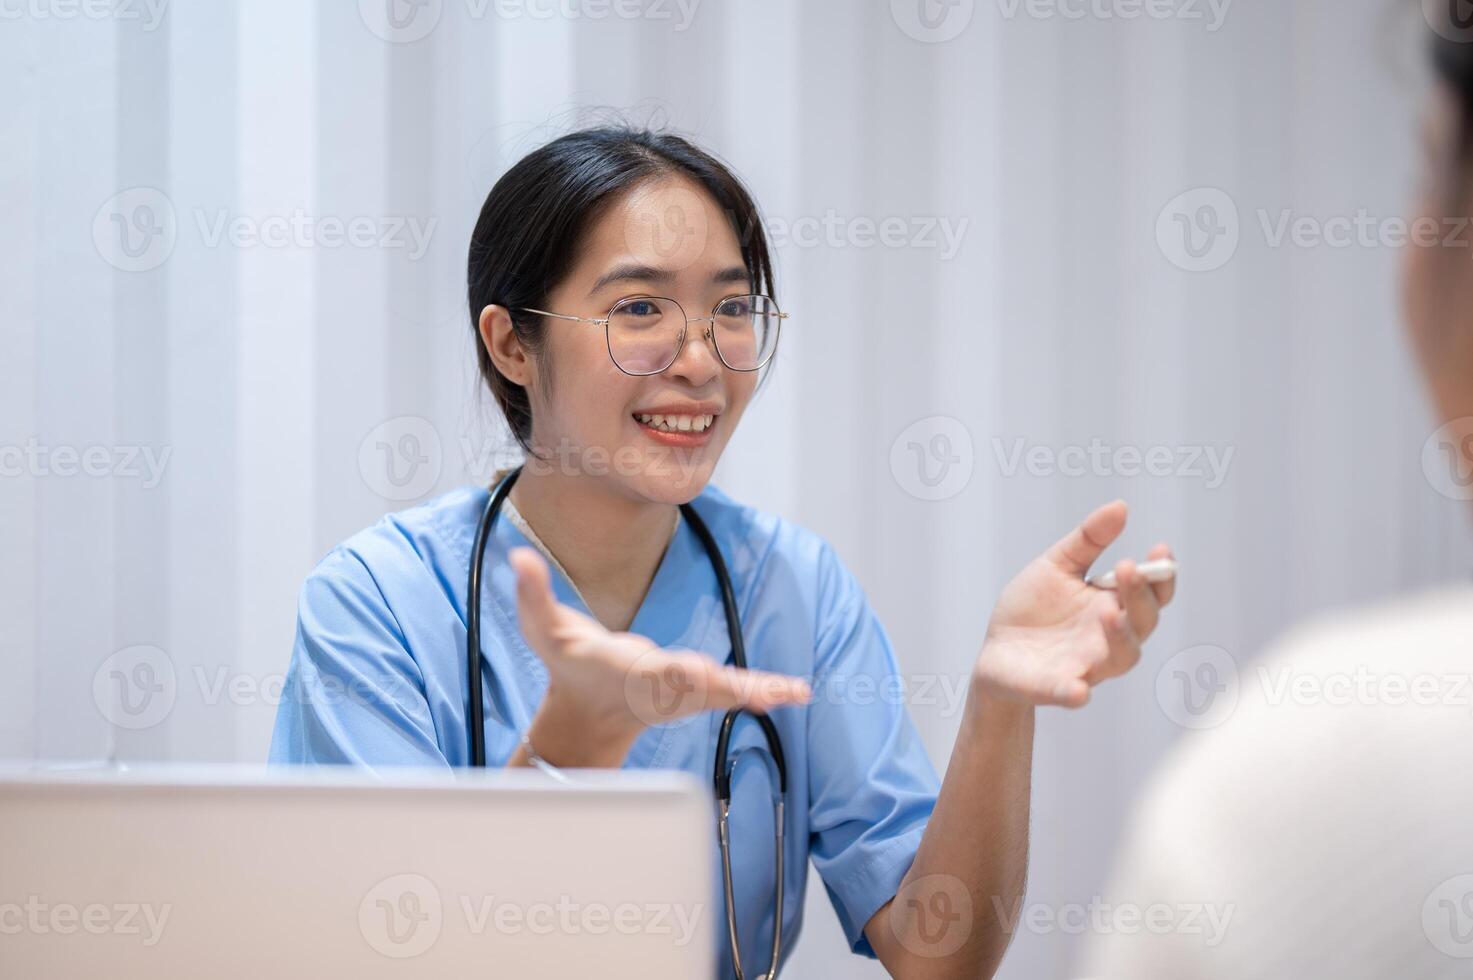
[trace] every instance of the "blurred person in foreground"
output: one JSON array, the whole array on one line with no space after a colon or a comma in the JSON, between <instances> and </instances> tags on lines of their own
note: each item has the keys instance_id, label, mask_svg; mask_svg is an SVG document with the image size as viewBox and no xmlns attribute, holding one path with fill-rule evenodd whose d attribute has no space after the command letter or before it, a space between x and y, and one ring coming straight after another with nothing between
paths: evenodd
<instances>
[{"instance_id":1,"label":"blurred person in foreground","mask_svg":"<svg viewBox=\"0 0 1473 980\"><path fill-rule=\"evenodd\" d=\"M1335 978L1339 980L1473 977L1473 586L1458 585L1296 628L1260 660L1241 669L1237 706L1221 725L1186 739L1145 793L1106 895L1076 976L1111 978ZM1423 6L1445 18L1430 40L1438 80L1424 120L1426 165L1415 218L1437 233L1412 237L1402 269L1407 330L1440 426L1436 448L1454 486L1468 486L1473 468L1473 234L1466 219L1473 211L1473 27L1456 21L1457 9L1443 0Z\"/></svg>"}]
</instances>

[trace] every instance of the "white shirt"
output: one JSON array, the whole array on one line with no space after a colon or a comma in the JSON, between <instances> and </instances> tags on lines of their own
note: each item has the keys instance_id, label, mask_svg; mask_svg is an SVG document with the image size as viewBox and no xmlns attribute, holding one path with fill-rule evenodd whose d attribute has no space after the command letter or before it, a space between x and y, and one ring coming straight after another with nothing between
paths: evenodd
<instances>
[{"instance_id":1,"label":"white shirt","mask_svg":"<svg viewBox=\"0 0 1473 980\"><path fill-rule=\"evenodd\" d=\"M1188 733L1143 797L1107 895L1118 911L1088 939L1080 976L1133 978L1331 978L1351 980L1473 977L1473 588L1459 587L1296 628L1260 661L1239 665L1240 699L1232 716L1213 730Z\"/></svg>"}]
</instances>

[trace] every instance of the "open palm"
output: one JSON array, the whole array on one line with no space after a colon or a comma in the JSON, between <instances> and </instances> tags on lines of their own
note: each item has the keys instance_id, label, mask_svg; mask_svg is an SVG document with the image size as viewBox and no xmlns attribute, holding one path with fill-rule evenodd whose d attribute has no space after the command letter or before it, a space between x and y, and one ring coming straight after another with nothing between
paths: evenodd
<instances>
[{"instance_id":1,"label":"open palm","mask_svg":"<svg viewBox=\"0 0 1473 980\"><path fill-rule=\"evenodd\" d=\"M807 703L810 693L806 681L778 674L727 667L708 654L661 648L651 640L635 633L610 631L597 620L557 601L552 592L548 564L535 550L519 546L508 556L517 574L518 617L524 637L549 670L549 697L556 697L595 731L635 734L649 725L672 723L699 712L744 707L763 712L782 705Z\"/></svg>"},{"instance_id":2,"label":"open palm","mask_svg":"<svg viewBox=\"0 0 1473 980\"><path fill-rule=\"evenodd\" d=\"M1117 563L1118 588L1112 592L1085 584L1084 574L1124 529L1128 510L1122 500L1098 508L1075 529L1024 568L1003 590L994 611L975 670L977 680L990 694L1010 700L1077 707L1088 702L1092 685L1126 672L1140 660L1141 645L1158 623L1161 608L1171 601L1175 582L1148 584L1132 560ZM1170 557L1170 549L1162 543L1151 550L1149 559Z\"/></svg>"}]
</instances>

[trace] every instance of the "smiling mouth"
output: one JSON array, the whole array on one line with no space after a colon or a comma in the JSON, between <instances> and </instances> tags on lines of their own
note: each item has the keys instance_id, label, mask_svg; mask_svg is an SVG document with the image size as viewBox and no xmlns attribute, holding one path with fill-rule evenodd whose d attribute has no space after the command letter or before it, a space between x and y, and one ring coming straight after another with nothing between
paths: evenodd
<instances>
[{"instance_id":1,"label":"smiling mouth","mask_svg":"<svg viewBox=\"0 0 1473 980\"><path fill-rule=\"evenodd\" d=\"M673 433L700 434L710 429L718 416L709 414L703 415L669 415L637 413L631 416L640 424L659 432Z\"/></svg>"}]
</instances>

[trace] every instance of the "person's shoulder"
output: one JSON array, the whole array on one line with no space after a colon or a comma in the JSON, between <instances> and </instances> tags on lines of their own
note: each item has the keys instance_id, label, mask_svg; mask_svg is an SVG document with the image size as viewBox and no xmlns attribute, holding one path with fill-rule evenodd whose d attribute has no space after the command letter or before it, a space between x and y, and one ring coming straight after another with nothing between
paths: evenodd
<instances>
[{"instance_id":1,"label":"person's shoulder","mask_svg":"<svg viewBox=\"0 0 1473 980\"><path fill-rule=\"evenodd\" d=\"M1411 758L1439 758L1450 762L1453 754L1464 755L1466 718L1473 701L1473 587L1458 586L1381 601L1364 607L1316 615L1287 630L1258 657L1235 666L1236 676L1216 678L1220 696L1228 697L1227 708L1207 731L1189 731L1158 772L1148 795L1163 812L1189 809L1200 816L1203 801L1212 801L1218 815L1251 824L1257 819L1245 815L1271 800L1296 800L1318 793L1348 765L1357 769L1357 786L1405 765Z\"/></svg>"},{"instance_id":2,"label":"person's shoulder","mask_svg":"<svg viewBox=\"0 0 1473 980\"><path fill-rule=\"evenodd\" d=\"M825 570L825 566L838 560L830 544L819 534L790 518L737 500L713 482L709 482L693 502L698 513L725 547L732 551L733 559L745 565L755 566L775 561L790 567L808 570L816 574Z\"/></svg>"},{"instance_id":3,"label":"person's shoulder","mask_svg":"<svg viewBox=\"0 0 1473 980\"><path fill-rule=\"evenodd\" d=\"M869 600L858 578L846 565L828 538L791 518L737 501L716 485L708 484L695 501L698 513L706 520L731 560L733 577L750 582L756 596L791 598L814 612L816 627L863 609Z\"/></svg>"},{"instance_id":4,"label":"person's shoulder","mask_svg":"<svg viewBox=\"0 0 1473 980\"><path fill-rule=\"evenodd\" d=\"M1460 584L1387 599L1362 607L1332 611L1312 617L1287 630L1256 664L1262 669L1289 668L1312 670L1360 665L1368 669L1404 673L1419 671L1434 672L1456 669L1473 672L1473 650L1468 643L1473 634L1473 585Z\"/></svg>"},{"instance_id":5,"label":"person's shoulder","mask_svg":"<svg viewBox=\"0 0 1473 980\"><path fill-rule=\"evenodd\" d=\"M486 489L469 486L457 488L405 509L386 514L333 547L321 559L307 578L307 585L346 578L371 579L383 590L410 579L435 578L448 565L467 564L476 522L487 497Z\"/></svg>"}]
</instances>

